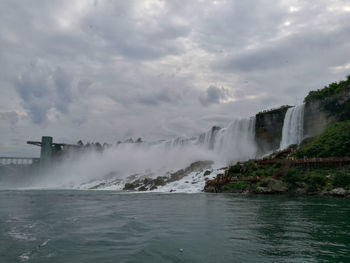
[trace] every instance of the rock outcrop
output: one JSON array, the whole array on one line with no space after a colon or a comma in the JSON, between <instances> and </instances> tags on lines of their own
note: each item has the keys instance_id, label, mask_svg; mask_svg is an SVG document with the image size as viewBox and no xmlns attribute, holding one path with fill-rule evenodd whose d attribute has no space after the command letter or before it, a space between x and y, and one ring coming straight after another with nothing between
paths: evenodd
<instances>
[{"instance_id":1,"label":"rock outcrop","mask_svg":"<svg viewBox=\"0 0 350 263\"><path fill-rule=\"evenodd\" d=\"M326 126L337 121L341 121L350 119L350 86L333 95L329 96L322 99L316 99L306 102L305 106L304 115L304 137L311 137L317 135L323 131Z\"/></svg>"},{"instance_id":2,"label":"rock outcrop","mask_svg":"<svg viewBox=\"0 0 350 263\"><path fill-rule=\"evenodd\" d=\"M271 178L267 178L263 183L267 186L262 187L262 186L256 188L255 192L261 194L268 194L279 193L283 193L287 191L288 189L287 185L283 182L280 180L275 179Z\"/></svg>"},{"instance_id":3,"label":"rock outcrop","mask_svg":"<svg viewBox=\"0 0 350 263\"><path fill-rule=\"evenodd\" d=\"M130 182L126 183L123 190L136 191L134 190L140 191L156 190L159 186L163 186L169 183L180 180L189 174L193 172L201 172L205 170L210 168L213 163L212 161L198 161L193 163L185 169L182 169L170 174L169 176L159 176L155 178L140 178Z\"/></svg>"},{"instance_id":4,"label":"rock outcrop","mask_svg":"<svg viewBox=\"0 0 350 263\"><path fill-rule=\"evenodd\" d=\"M256 124L255 129L256 137L256 141L258 148L258 154L265 153L276 151L279 148L282 135L282 132L285 114L290 106L283 106L279 108L272 110L259 113L256 116Z\"/></svg>"}]
</instances>

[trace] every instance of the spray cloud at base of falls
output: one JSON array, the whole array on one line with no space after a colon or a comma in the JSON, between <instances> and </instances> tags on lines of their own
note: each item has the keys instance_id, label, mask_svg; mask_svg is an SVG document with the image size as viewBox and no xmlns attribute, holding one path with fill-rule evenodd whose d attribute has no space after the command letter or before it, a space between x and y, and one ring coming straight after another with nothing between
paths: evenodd
<instances>
[{"instance_id":1,"label":"spray cloud at base of falls","mask_svg":"<svg viewBox=\"0 0 350 263\"><path fill-rule=\"evenodd\" d=\"M280 150L284 149L293 144L298 144L303 140L304 136L304 112L305 104L302 104L297 106L289 108L286 113L285 115L282 132L282 137L280 145Z\"/></svg>"},{"instance_id":2,"label":"spray cloud at base of falls","mask_svg":"<svg viewBox=\"0 0 350 263\"><path fill-rule=\"evenodd\" d=\"M227 128L214 127L207 132L202 134L197 137L187 138L178 138L149 143L145 142L139 143L123 143L99 153L95 151L88 151L77 156L67 156L67 160L57 166L48 173L41 177L33 183L33 187L54 188L79 188L79 186L91 182L104 182L118 179L123 180L131 176L148 177L152 177L163 176L175 171L182 169L197 161L212 160L217 168L239 161L244 161L256 157L257 149L255 142L255 117L240 119L234 120Z\"/></svg>"}]
</instances>

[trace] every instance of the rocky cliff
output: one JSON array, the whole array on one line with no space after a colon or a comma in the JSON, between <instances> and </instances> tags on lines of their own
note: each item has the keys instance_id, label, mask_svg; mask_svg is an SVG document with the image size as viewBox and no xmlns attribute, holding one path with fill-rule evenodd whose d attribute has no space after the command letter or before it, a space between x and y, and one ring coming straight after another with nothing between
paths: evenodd
<instances>
[{"instance_id":1,"label":"rocky cliff","mask_svg":"<svg viewBox=\"0 0 350 263\"><path fill-rule=\"evenodd\" d=\"M258 148L258 154L273 152L279 148L282 135L282 131L284 119L286 112L290 106L283 106L279 108L267 111L261 112L256 115L256 125L255 129L256 133L256 141Z\"/></svg>"},{"instance_id":2,"label":"rocky cliff","mask_svg":"<svg viewBox=\"0 0 350 263\"><path fill-rule=\"evenodd\" d=\"M304 137L311 137L317 135L324 130L325 127L330 124L337 121L350 120L350 86L349 86L332 95L318 99L314 99L306 102L305 106L304 117Z\"/></svg>"},{"instance_id":3,"label":"rocky cliff","mask_svg":"<svg viewBox=\"0 0 350 263\"><path fill-rule=\"evenodd\" d=\"M331 95L306 100L304 112L304 137L312 137L319 134L330 124L339 121L350 120L350 86L348 86ZM261 112L256 115L256 141L258 148L258 154L264 154L278 150L281 139L284 119L287 111L290 106L282 106L280 108L268 111Z\"/></svg>"}]
</instances>

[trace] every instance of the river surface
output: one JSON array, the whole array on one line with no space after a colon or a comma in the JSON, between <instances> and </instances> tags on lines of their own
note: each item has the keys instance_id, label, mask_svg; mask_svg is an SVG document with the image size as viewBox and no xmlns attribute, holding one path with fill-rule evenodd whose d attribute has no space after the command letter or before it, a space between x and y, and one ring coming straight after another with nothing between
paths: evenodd
<instances>
[{"instance_id":1,"label":"river surface","mask_svg":"<svg viewBox=\"0 0 350 263\"><path fill-rule=\"evenodd\" d=\"M0 263L17 262L350 262L350 200L337 198L276 196L249 196L222 194L173 194L151 193L122 193L110 191L94 191L26 190L21 191L0 191Z\"/></svg>"}]
</instances>

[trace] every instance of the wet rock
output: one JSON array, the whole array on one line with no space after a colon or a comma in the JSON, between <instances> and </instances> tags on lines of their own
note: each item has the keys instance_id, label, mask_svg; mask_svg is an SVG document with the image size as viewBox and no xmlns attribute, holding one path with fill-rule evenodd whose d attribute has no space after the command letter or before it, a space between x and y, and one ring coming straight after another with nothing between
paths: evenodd
<instances>
[{"instance_id":1,"label":"wet rock","mask_svg":"<svg viewBox=\"0 0 350 263\"><path fill-rule=\"evenodd\" d=\"M152 178L148 177L141 179L137 179L133 181L126 183L123 190L133 190L137 189L139 191L145 191L157 189L159 186L163 186L169 183L180 180L184 177L193 172L201 172L205 169L211 168L211 165L214 163L211 161L199 161L193 163L189 166L187 168L179 170L173 173L169 173L168 176L159 176L156 178ZM198 182L191 182L194 184Z\"/></svg>"},{"instance_id":2,"label":"wet rock","mask_svg":"<svg viewBox=\"0 0 350 263\"><path fill-rule=\"evenodd\" d=\"M275 179L271 178L269 178L262 182L267 186L263 187L261 186L256 188L256 193L266 194L271 193L282 193L287 191L288 189L287 185L280 180Z\"/></svg>"},{"instance_id":3,"label":"wet rock","mask_svg":"<svg viewBox=\"0 0 350 263\"><path fill-rule=\"evenodd\" d=\"M150 187L152 188L148 189L151 190L151 191L157 189L157 186L154 185Z\"/></svg>"},{"instance_id":4,"label":"wet rock","mask_svg":"<svg viewBox=\"0 0 350 263\"><path fill-rule=\"evenodd\" d=\"M153 184L157 186L163 186L167 183L166 182L165 180L168 178L164 177L160 177L161 176L157 177L157 178L153 180Z\"/></svg>"},{"instance_id":5,"label":"wet rock","mask_svg":"<svg viewBox=\"0 0 350 263\"><path fill-rule=\"evenodd\" d=\"M132 190L136 190L134 189L137 188L139 185L140 184L134 182L132 183L126 183L123 189L124 190L130 190L128 191Z\"/></svg>"},{"instance_id":6,"label":"wet rock","mask_svg":"<svg viewBox=\"0 0 350 263\"><path fill-rule=\"evenodd\" d=\"M330 195L342 197L349 195L350 195L350 191L348 190L343 189L345 188L336 188L330 191L329 192Z\"/></svg>"},{"instance_id":7,"label":"wet rock","mask_svg":"<svg viewBox=\"0 0 350 263\"><path fill-rule=\"evenodd\" d=\"M142 186L137 190L140 191L146 191L148 189L144 186Z\"/></svg>"},{"instance_id":8,"label":"wet rock","mask_svg":"<svg viewBox=\"0 0 350 263\"><path fill-rule=\"evenodd\" d=\"M89 190L93 190L98 189L106 185L106 183L100 183L100 184L90 187Z\"/></svg>"},{"instance_id":9,"label":"wet rock","mask_svg":"<svg viewBox=\"0 0 350 263\"><path fill-rule=\"evenodd\" d=\"M307 193L307 188L305 187L298 187L295 191L296 194L302 194L303 195Z\"/></svg>"},{"instance_id":10,"label":"wet rock","mask_svg":"<svg viewBox=\"0 0 350 263\"><path fill-rule=\"evenodd\" d=\"M204 192L215 193L219 192L218 191L217 188L213 185L206 185L204 189Z\"/></svg>"},{"instance_id":11,"label":"wet rock","mask_svg":"<svg viewBox=\"0 0 350 263\"><path fill-rule=\"evenodd\" d=\"M204 173L204 176L207 176L211 174L211 171L210 170L206 170Z\"/></svg>"}]
</instances>

